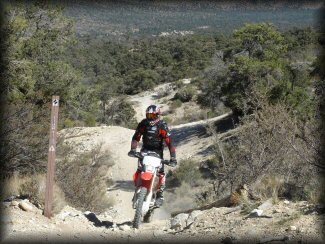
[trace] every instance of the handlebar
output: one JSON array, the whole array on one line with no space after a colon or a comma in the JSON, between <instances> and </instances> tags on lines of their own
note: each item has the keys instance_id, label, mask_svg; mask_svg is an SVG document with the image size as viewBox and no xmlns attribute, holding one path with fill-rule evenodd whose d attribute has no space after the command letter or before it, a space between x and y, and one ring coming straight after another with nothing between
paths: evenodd
<instances>
[{"instance_id":1,"label":"handlebar","mask_svg":"<svg viewBox=\"0 0 325 244\"><path fill-rule=\"evenodd\" d=\"M143 159L145 155L144 155L140 152L136 152L133 154L128 154L128 156L137 158L142 159ZM170 161L168 160L161 159L162 164L164 164L169 165L170 163Z\"/></svg>"}]
</instances>

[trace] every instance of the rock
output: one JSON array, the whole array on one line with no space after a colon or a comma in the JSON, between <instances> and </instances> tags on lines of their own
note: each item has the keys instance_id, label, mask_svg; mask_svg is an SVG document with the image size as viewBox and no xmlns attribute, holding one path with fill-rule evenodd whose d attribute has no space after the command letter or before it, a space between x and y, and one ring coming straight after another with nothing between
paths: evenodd
<instances>
[{"instance_id":1,"label":"rock","mask_svg":"<svg viewBox=\"0 0 325 244\"><path fill-rule=\"evenodd\" d=\"M260 217L262 215L263 211L264 210L258 209L254 209L254 211L253 209L249 215L249 217Z\"/></svg>"},{"instance_id":2,"label":"rock","mask_svg":"<svg viewBox=\"0 0 325 244\"><path fill-rule=\"evenodd\" d=\"M64 221L66 218L66 217L70 215L70 212L62 212L56 216L58 217L56 218L60 218L59 219Z\"/></svg>"},{"instance_id":3,"label":"rock","mask_svg":"<svg viewBox=\"0 0 325 244\"><path fill-rule=\"evenodd\" d=\"M123 231L127 231L131 229L131 227L127 225L123 225L119 226L119 229Z\"/></svg>"},{"instance_id":4,"label":"rock","mask_svg":"<svg viewBox=\"0 0 325 244\"><path fill-rule=\"evenodd\" d=\"M283 242L289 240L289 237L287 236L272 236L270 237L264 238L259 241L259 243L263 243L276 242L282 241Z\"/></svg>"},{"instance_id":5,"label":"rock","mask_svg":"<svg viewBox=\"0 0 325 244\"><path fill-rule=\"evenodd\" d=\"M183 79L182 82L184 84L190 84L191 83L191 79Z\"/></svg>"},{"instance_id":6,"label":"rock","mask_svg":"<svg viewBox=\"0 0 325 244\"><path fill-rule=\"evenodd\" d=\"M231 238L229 237L224 238L221 242L221 243L228 244L232 244L233 242Z\"/></svg>"},{"instance_id":7,"label":"rock","mask_svg":"<svg viewBox=\"0 0 325 244\"><path fill-rule=\"evenodd\" d=\"M285 203L283 204L287 204L291 203L287 200L282 201Z\"/></svg>"},{"instance_id":8,"label":"rock","mask_svg":"<svg viewBox=\"0 0 325 244\"><path fill-rule=\"evenodd\" d=\"M171 229L182 228L184 228L186 226L186 222L189 216L189 214L182 213L180 214L179 214L173 218L171 220Z\"/></svg>"},{"instance_id":9,"label":"rock","mask_svg":"<svg viewBox=\"0 0 325 244\"><path fill-rule=\"evenodd\" d=\"M79 216L79 214L77 213L69 213L69 216L74 217Z\"/></svg>"},{"instance_id":10,"label":"rock","mask_svg":"<svg viewBox=\"0 0 325 244\"><path fill-rule=\"evenodd\" d=\"M14 196L11 196L4 201L9 202L10 202L17 198L18 197L20 196L18 195L19 196L12 195Z\"/></svg>"},{"instance_id":11,"label":"rock","mask_svg":"<svg viewBox=\"0 0 325 244\"><path fill-rule=\"evenodd\" d=\"M112 231L114 231L114 232L119 230L119 228L113 228Z\"/></svg>"},{"instance_id":12,"label":"rock","mask_svg":"<svg viewBox=\"0 0 325 244\"><path fill-rule=\"evenodd\" d=\"M194 210L196 211L191 212L188 218L187 219L186 224L187 226L192 223L196 220L198 216L202 214L202 211L198 210Z\"/></svg>"},{"instance_id":13,"label":"rock","mask_svg":"<svg viewBox=\"0 0 325 244\"><path fill-rule=\"evenodd\" d=\"M36 207L39 209L43 209L43 207L40 203L36 203Z\"/></svg>"},{"instance_id":14,"label":"rock","mask_svg":"<svg viewBox=\"0 0 325 244\"><path fill-rule=\"evenodd\" d=\"M272 213L277 214L275 213L279 213L282 212L277 209L274 209Z\"/></svg>"},{"instance_id":15,"label":"rock","mask_svg":"<svg viewBox=\"0 0 325 244\"><path fill-rule=\"evenodd\" d=\"M182 223L181 223L180 219L174 218L172 219L171 220L171 227L169 228L174 229L178 229L182 227Z\"/></svg>"},{"instance_id":16,"label":"rock","mask_svg":"<svg viewBox=\"0 0 325 244\"><path fill-rule=\"evenodd\" d=\"M242 51L233 55L233 57L248 57L249 56L249 52L245 50Z\"/></svg>"},{"instance_id":17,"label":"rock","mask_svg":"<svg viewBox=\"0 0 325 244\"><path fill-rule=\"evenodd\" d=\"M289 226L288 230L291 231L296 231L297 229L297 227L295 226Z\"/></svg>"},{"instance_id":18,"label":"rock","mask_svg":"<svg viewBox=\"0 0 325 244\"><path fill-rule=\"evenodd\" d=\"M10 206L10 202L2 202L2 205L0 205L4 208L8 208Z\"/></svg>"},{"instance_id":19,"label":"rock","mask_svg":"<svg viewBox=\"0 0 325 244\"><path fill-rule=\"evenodd\" d=\"M26 211L33 211L33 207L29 204L28 205L27 201L24 201L20 202L18 206L23 210Z\"/></svg>"},{"instance_id":20,"label":"rock","mask_svg":"<svg viewBox=\"0 0 325 244\"><path fill-rule=\"evenodd\" d=\"M10 206L18 206L19 204L19 202L14 200L10 203Z\"/></svg>"},{"instance_id":21,"label":"rock","mask_svg":"<svg viewBox=\"0 0 325 244\"><path fill-rule=\"evenodd\" d=\"M271 201L273 201L271 197L270 199L267 200L258 207L259 210L265 210L271 208L273 206L273 202Z\"/></svg>"}]
</instances>

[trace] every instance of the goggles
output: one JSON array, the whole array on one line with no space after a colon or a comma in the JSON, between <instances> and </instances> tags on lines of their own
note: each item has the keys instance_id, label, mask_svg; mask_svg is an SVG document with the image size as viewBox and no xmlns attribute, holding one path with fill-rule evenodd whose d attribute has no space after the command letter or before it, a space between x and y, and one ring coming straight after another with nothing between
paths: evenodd
<instances>
[{"instance_id":1,"label":"goggles","mask_svg":"<svg viewBox=\"0 0 325 244\"><path fill-rule=\"evenodd\" d=\"M154 120L158 118L160 116L156 113L146 113L146 118L150 120Z\"/></svg>"}]
</instances>

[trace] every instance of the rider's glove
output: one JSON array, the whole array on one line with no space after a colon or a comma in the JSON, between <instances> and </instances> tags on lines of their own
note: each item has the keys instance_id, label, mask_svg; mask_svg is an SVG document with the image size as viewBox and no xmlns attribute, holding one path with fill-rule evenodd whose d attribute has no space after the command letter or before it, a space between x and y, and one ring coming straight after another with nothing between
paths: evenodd
<instances>
[{"instance_id":1,"label":"rider's glove","mask_svg":"<svg viewBox=\"0 0 325 244\"><path fill-rule=\"evenodd\" d=\"M176 158L171 158L170 161L169 166L174 167L177 165L177 161Z\"/></svg>"},{"instance_id":2,"label":"rider's glove","mask_svg":"<svg viewBox=\"0 0 325 244\"><path fill-rule=\"evenodd\" d=\"M136 153L136 149L132 149L128 152L128 156L133 157L134 157L135 153Z\"/></svg>"}]
</instances>

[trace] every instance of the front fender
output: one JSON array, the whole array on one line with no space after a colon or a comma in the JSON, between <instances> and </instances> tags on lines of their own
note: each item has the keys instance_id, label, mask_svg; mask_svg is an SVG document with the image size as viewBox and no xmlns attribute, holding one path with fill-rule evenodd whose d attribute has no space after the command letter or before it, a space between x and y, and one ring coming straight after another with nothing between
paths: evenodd
<instances>
[{"instance_id":1,"label":"front fender","mask_svg":"<svg viewBox=\"0 0 325 244\"><path fill-rule=\"evenodd\" d=\"M147 172L143 172L141 175L142 184L141 184L142 186L147 188L148 190L149 193L151 189L151 181L152 183L153 175L151 173Z\"/></svg>"}]
</instances>

